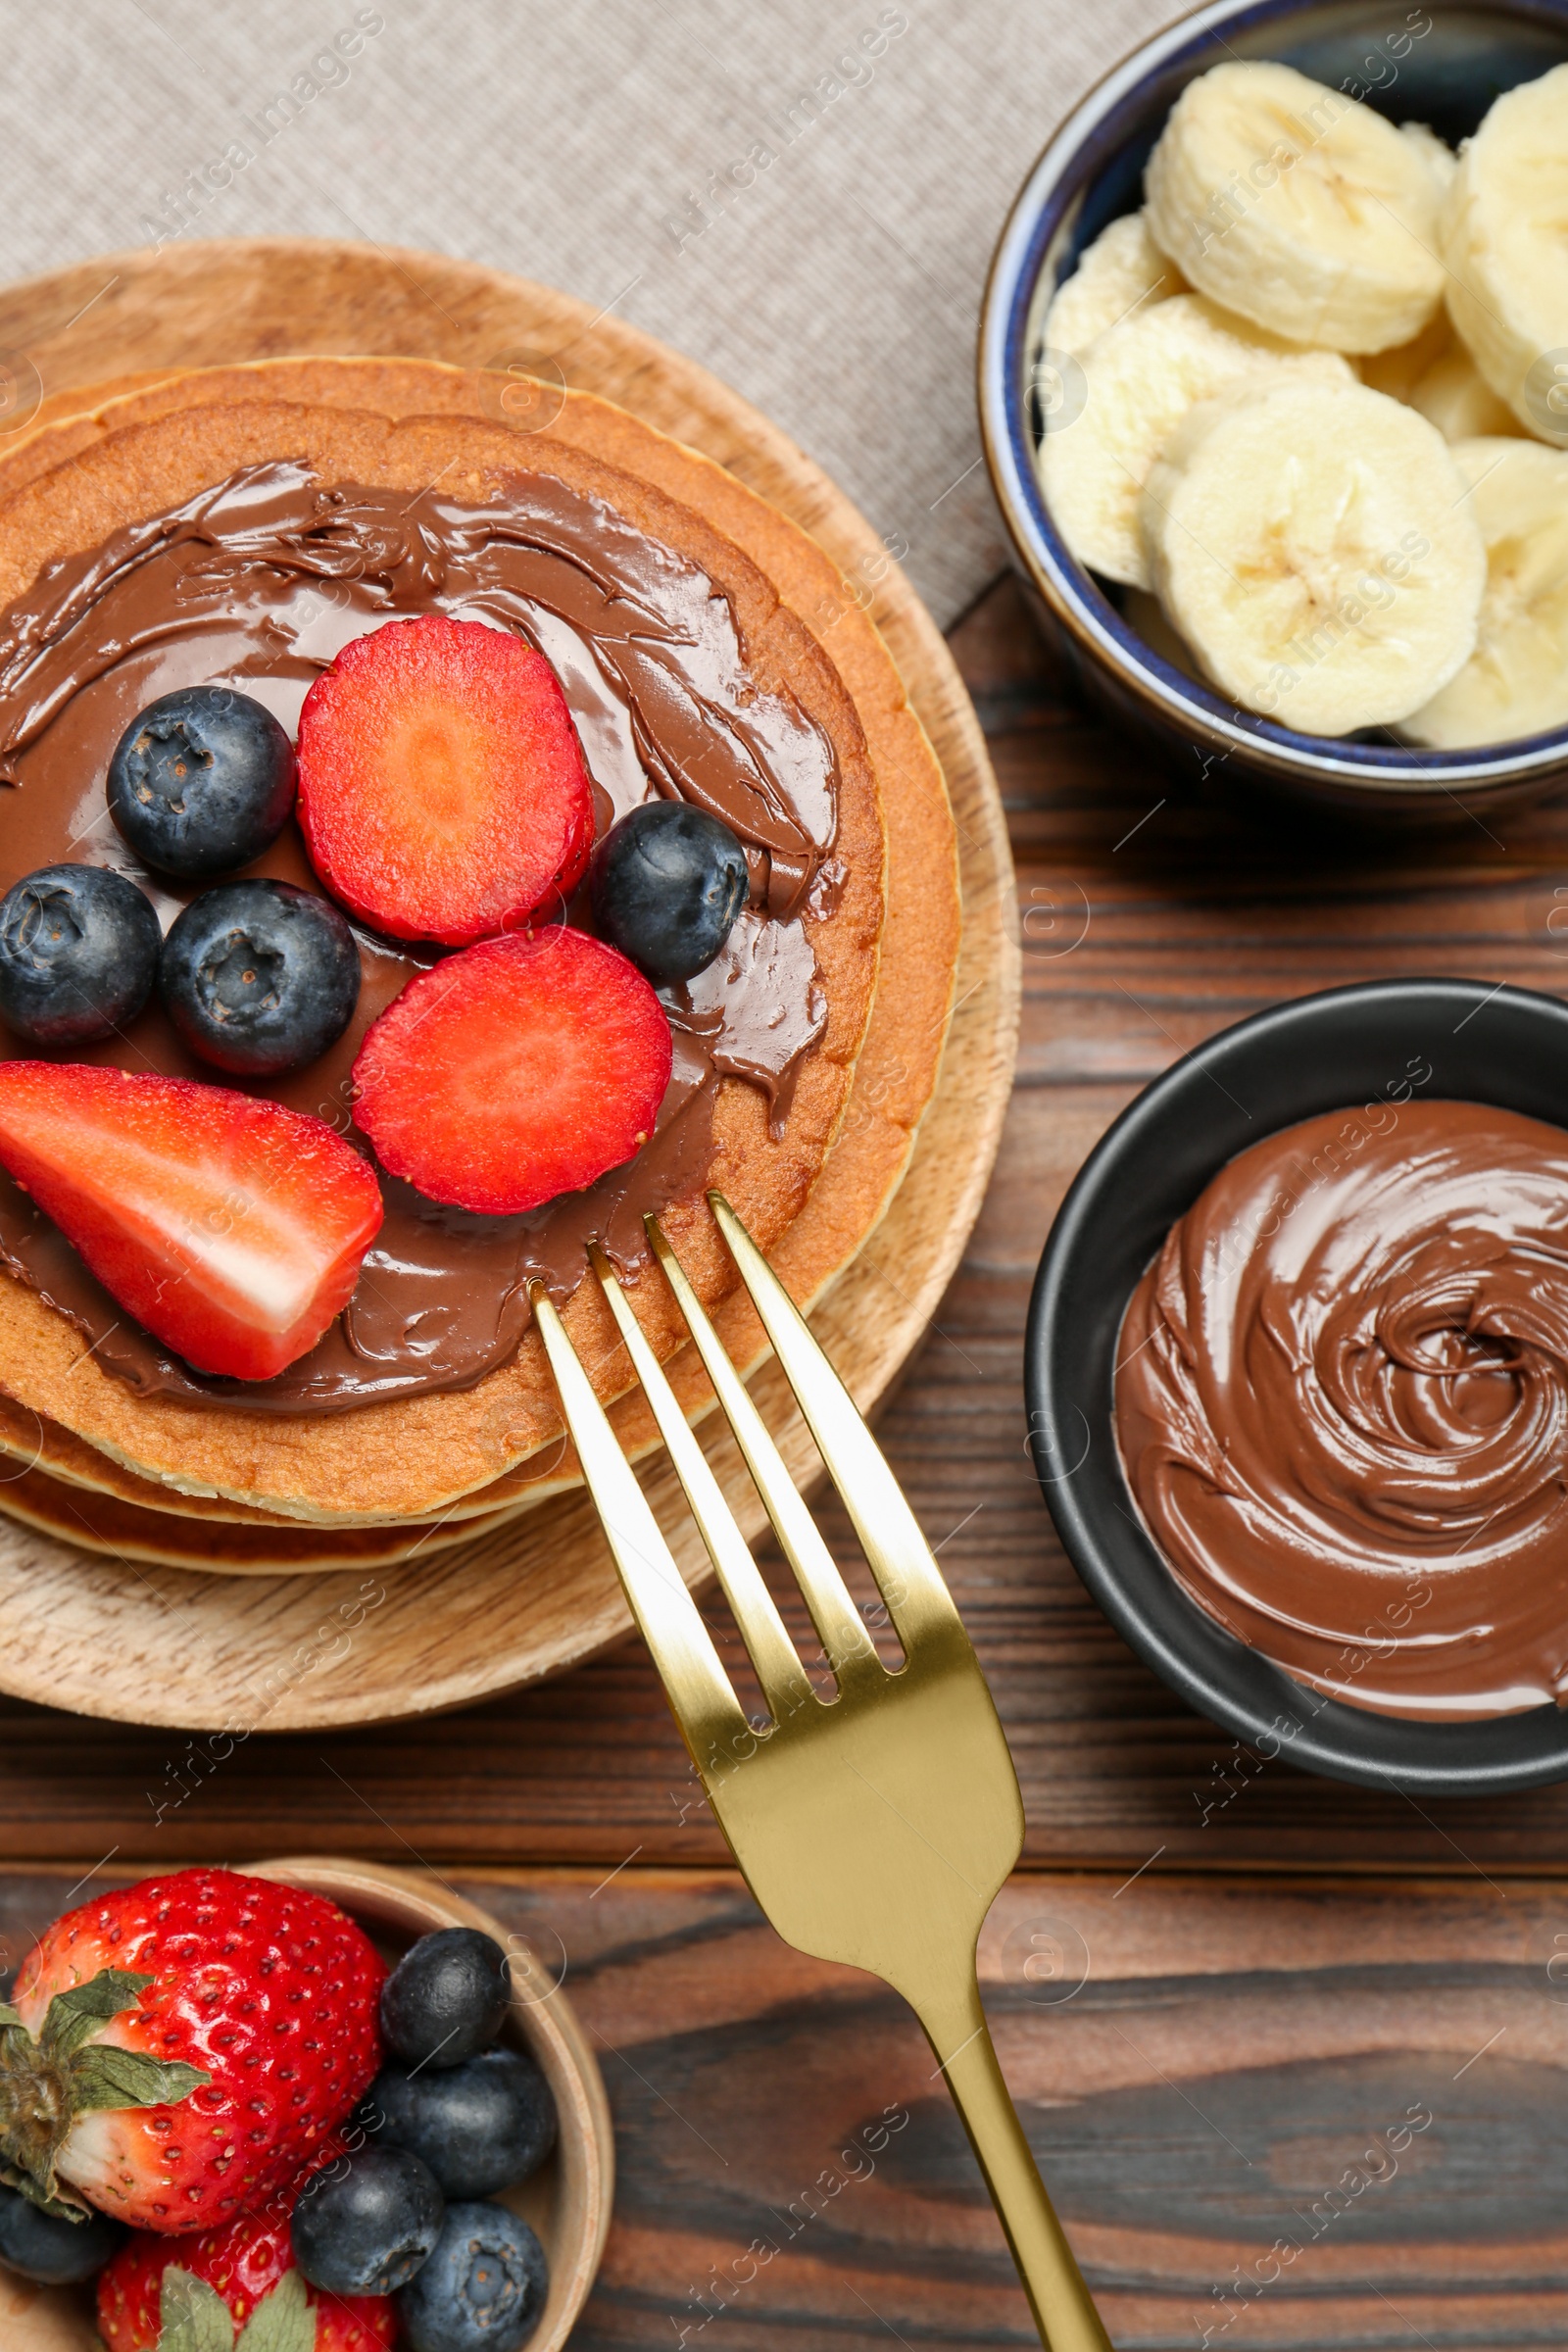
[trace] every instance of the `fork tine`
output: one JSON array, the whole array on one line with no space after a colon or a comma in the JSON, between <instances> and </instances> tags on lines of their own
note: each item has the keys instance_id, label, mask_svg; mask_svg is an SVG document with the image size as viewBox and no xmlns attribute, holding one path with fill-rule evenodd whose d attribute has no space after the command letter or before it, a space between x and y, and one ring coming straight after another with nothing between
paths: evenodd
<instances>
[{"instance_id":1,"label":"fork tine","mask_svg":"<svg viewBox=\"0 0 1568 2352\"><path fill-rule=\"evenodd\" d=\"M851 1519L906 1650L921 1634L952 1633L961 1622L921 1529L872 1435L800 1311L728 1202L711 1191L709 1201L770 1343Z\"/></svg>"},{"instance_id":2,"label":"fork tine","mask_svg":"<svg viewBox=\"0 0 1568 2352\"><path fill-rule=\"evenodd\" d=\"M819 1703L796 1649L711 1469L635 1316L612 1266L596 1245L588 1252L676 1473L742 1635L775 1722L804 1705Z\"/></svg>"},{"instance_id":3,"label":"fork tine","mask_svg":"<svg viewBox=\"0 0 1568 2352\"><path fill-rule=\"evenodd\" d=\"M843 1691L858 1681L883 1678L885 1671L843 1578L796 1488L778 1450L660 1226L652 1216L646 1221L650 1238L778 1539L805 1596L824 1651Z\"/></svg>"},{"instance_id":4,"label":"fork tine","mask_svg":"<svg viewBox=\"0 0 1568 2352\"><path fill-rule=\"evenodd\" d=\"M614 1436L556 1309L541 1284L532 1283L529 1296L567 1424L637 1624L658 1667L678 1725L700 1770L706 1772L720 1755L736 1753L736 1741L755 1735L650 1506Z\"/></svg>"}]
</instances>

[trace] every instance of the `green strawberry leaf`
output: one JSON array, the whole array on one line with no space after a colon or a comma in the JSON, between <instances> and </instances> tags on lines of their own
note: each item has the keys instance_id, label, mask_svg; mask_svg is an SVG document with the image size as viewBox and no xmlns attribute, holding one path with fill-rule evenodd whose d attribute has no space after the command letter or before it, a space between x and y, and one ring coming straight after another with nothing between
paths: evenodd
<instances>
[{"instance_id":1,"label":"green strawberry leaf","mask_svg":"<svg viewBox=\"0 0 1568 2352\"><path fill-rule=\"evenodd\" d=\"M135 2006L141 1992L156 1981L152 1976L109 1968L82 1984L65 1989L51 1999L39 2039L42 2050L61 2058L68 2058L91 2038L99 2027Z\"/></svg>"},{"instance_id":2,"label":"green strawberry leaf","mask_svg":"<svg viewBox=\"0 0 1568 2352\"><path fill-rule=\"evenodd\" d=\"M298 2271L286 2272L270 2292L259 2303L239 2337L234 2352L315 2352L317 2337L317 2314L307 2303L305 2282Z\"/></svg>"},{"instance_id":3,"label":"green strawberry leaf","mask_svg":"<svg viewBox=\"0 0 1568 2352\"><path fill-rule=\"evenodd\" d=\"M93 2043L79 2050L71 2062L70 2073L73 2113L138 2108L176 2103L212 2081L210 2074L181 2061L158 2061L141 2052L122 2049L111 2044Z\"/></svg>"},{"instance_id":4,"label":"green strawberry leaf","mask_svg":"<svg viewBox=\"0 0 1568 2352\"><path fill-rule=\"evenodd\" d=\"M77 2114L98 2110L121 2110L177 2103L211 2081L210 2074L183 2062L162 2061L92 2038L110 2022L134 2007L142 1991L156 1980L149 1976L111 1968L57 1994L50 2002L39 2037L35 2041L13 2007L0 2003L0 2180L18 2189L46 2214L79 2221L88 2210L58 2182L56 2163Z\"/></svg>"},{"instance_id":5,"label":"green strawberry leaf","mask_svg":"<svg viewBox=\"0 0 1568 2352\"><path fill-rule=\"evenodd\" d=\"M234 2352L234 2326L228 2307L213 2286L172 2265L162 2274L158 2352Z\"/></svg>"},{"instance_id":6,"label":"green strawberry leaf","mask_svg":"<svg viewBox=\"0 0 1568 2352\"><path fill-rule=\"evenodd\" d=\"M40 2211L51 2218L82 2223L91 2218L92 2209L86 2202L77 2200L54 2179L40 2180L14 2163L0 2163L0 2181L23 2194Z\"/></svg>"}]
</instances>

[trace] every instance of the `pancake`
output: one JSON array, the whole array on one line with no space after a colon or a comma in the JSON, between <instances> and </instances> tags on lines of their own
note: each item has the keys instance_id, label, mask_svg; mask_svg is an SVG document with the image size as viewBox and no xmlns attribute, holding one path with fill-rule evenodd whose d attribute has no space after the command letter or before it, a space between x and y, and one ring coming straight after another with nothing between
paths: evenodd
<instances>
[{"instance_id":1,"label":"pancake","mask_svg":"<svg viewBox=\"0 0 1568 2352\"><path fill-rule=\"evenodd\" d=\"M0 439L0 499L56 466L79 449L87 447L110 429L99 420L105 406L163 384L176 384L184 371L164 369L136 371L91 387L81 387L45 395L26 424Z\"/></svg>"},{"instance_id":2,"label":"pancake","mask_svg":"<svg viewBox=\"0 0 1568 2352\"><path fill-rule=\"evenodd\" d=\"M358 1566L395 1567L497 1532L513 1514L502 1510L483 1517L357 1529L316 1528L285 1520L276 1526L215 1520L145 1507L56 1479L38 1467L0 1472L0 1513L65 1543L113 1557L215 1574L267 1576L338 1572Z\"/></svg>"},{"instance_id":3,"label":"pancake","mask_svg":"<svg viewBox=\"0 0 1568 2352\"><path fill-rule=\"evenodd\" d=\"M14 598L44 561L100 543L117 525L270 457L305 455L319 475L415 490L436 477L477 499L519 465L591 489L659 541L700 561L732 604L758 673L785 682L833 742L840 778L840 836L849 872L838 905L813 935L830 1016L776 1136L758 1088L726 1077L714 1114L714 1175L805 1299L854 1256L897 1182L939 1059L957 933L952 835L937 770L882 647L818 550L728 475L603 403L572 394L550 436L519 436L470 416L492 403L480 380L421 363L276 362L164 381L45 428L6 462L42 469L0 509L0 597ZM84 1356L78 1333L16 1283L0 1286L0 1380L20 1399L144 1481L281 1515L343 1525L452 1509L472 1513L557 1490L573 1475L535 1338L527 1333L513 1361L468 1390L295 1422L141 1397ZM669 1208L664 1223L710 1300L734 1287L706 1207L691 1200ZM832 1152L870 1011L882 883L877 788L889 818L890 942L870 1030L873 1078ZM602 1302L590 1286L574 1293L566 1316L605 1396L627 1385ZM638 1281L634 1300L662 1354L681 1336L658 1276ZM720 1312L731 1348L744 1362L759 1352L749 1308L734 1298ZM829 620L836 670L789 608L790 599ZM641 1446L652 1436L640 1398L615 1408L626 1442ZM373 399L417 417L398 431L354 404ZM689 1352L675 1374L693 1407L704 1397ZM61 465L43 466L57 435L74 438ZM307 398L245 400L259 386Z\"/></svg>"},{"instance_id":4,"label":"pancake","mask_svg":"<svg viewBox=\"0 0 1568 2352\"><path fill-rule=\"evenodd\" d=\"M218 1497L196 1496L140 1477L60 1425L0 1395L0 1454L11 1467L0 1468L0 1510L89 1547L229 1573L272 1573L336 1568L371 1558L383 1565L490 1534L545 1493L485 1506L466 1500L438 1521L410 1521L364 1530L350 1527L307 1527L299 1519ZM104 1539L94 1545L87 1531L100 1530ZM375 1538L368 1547L361 1541L366 1533Z\"/></svg>"},{"instance_id":5,"label":"pancake","mask_svg":"<svg viewBox=\"0 0 1568 2352\"><path fill-rule=\"evenodd\" d=\"M116 1499L141 1510L174 1515L200 1523L220 1522L248 1529L301 1530L299 1516L273 1512L216 1494L186 1491L143 1477L61 1424L0 1394L0 1456L44 1473L58 1485ZM461 1528L465 1522L500 1522L578 1483L574 1462L564 1474L554 1446L532 1465L532 1477L514 1476L512 1488L498 1493L486 1488L451 1503L443 1517ZM355 1530L355 1522L343 1521L319 1528L322 1538ZM407 1532L417 1535L425 1523L409 1523ZM382 1527L392 1523L368 1520L366 1525Z\"/></svg>"}]
</instances>

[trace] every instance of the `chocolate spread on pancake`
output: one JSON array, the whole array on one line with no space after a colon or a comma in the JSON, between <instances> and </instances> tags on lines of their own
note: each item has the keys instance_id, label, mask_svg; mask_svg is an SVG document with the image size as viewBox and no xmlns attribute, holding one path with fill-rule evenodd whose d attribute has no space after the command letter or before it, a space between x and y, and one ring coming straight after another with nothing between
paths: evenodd
<instances>
[{"instance_id":1,"label":"chocolate spread on pancake","mask_svg":"<svg viewBox=\"0 0 1568 2352\"><path fill-rule=\"evenodd\" d=\"M1188 1594L1236 1636L1319 1690L1361 1707L1428 1720L1481 1719L1568 1699L1568 1132L1489 1106L1436 1101L1330 1113L1263 1140L1226 1166L1173 1230L1132 1298L1117 1348L1116 1428L1124 1468L1148 1528Z\"/></svg>"},{"instance_id":2,"label":"chocolate spread on pancake","mask_svg":"<svg viewBox=\"0 0 1568 2352\"><path fill-rule=\"evenodd\" d=\"M0 620L0 892L33 868L69 858L118 868L146 890L166 926L196 892L142 869L107 815L106 765L122 731L152 699L190 683L228 682L268 705L293 734L304 692L344 644L384 620L433 611L518 630L551 660L571 707L595 788L600 829L654 793L685 798L721 816L748 848L754 894L719 960L691 983L662 992L675 1035L675 1070L652 1140L625 1167L521 1217L485 1217L443 1206L382 1175L386 1219L345 1313L313 1351L272 1381L246 1383L194 1376L124 1316L57 1229L0 1173L0 1261L80 1327L102 1365L144 1394L277 1413L337 1411L425 1391L469 1387L512 1355L529 1320L525 1282L539 1276L563 1299L582 1277L590 1236L627 1272L646 1262L643 1215L698 1189L710 1165L712 1100L723 1073L762 1085L781 1118L800 1062L826 1020L803 910L829 908L840 874L833 858L838 778L829 739L788 694L762 690L749 671L730 604L699 566L552 475L518 472L488 505L318 481L302 464L251 467L168 514L125 527L96 551L53 564ZM351 1119L351 1066L367 1026L437 953L356 927L365 978L357 1016L338 1046L307 1068L252 1089L322 1117L368 1152ZM222 1082L187 1054L155 1002L122 1037L66 1057ZM292 822L268 854L243 871L319 888Z\"/></svg>"}]
</instances>

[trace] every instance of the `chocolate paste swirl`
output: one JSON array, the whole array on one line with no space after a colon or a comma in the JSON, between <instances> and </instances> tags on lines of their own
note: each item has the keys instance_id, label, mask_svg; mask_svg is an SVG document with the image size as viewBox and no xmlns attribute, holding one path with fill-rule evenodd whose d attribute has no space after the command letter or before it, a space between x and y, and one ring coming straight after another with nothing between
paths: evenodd
<instances>
[{"instance_id":1,"label":"chocolate paste swirl","mask_svg":"<svg viewBox=\"0 0 1568 2352\"><path fill-rule=\"evenodd\" d=\"M109 819L103 791L109 757L122 729L154 697L194 682L227 682L265 702L292 732L307 686L346 643L386 619L435 611L518 631L551 660L568 700L593 779L600 829L655 793L688 799L719 815L747 845L754 895L718 963L686 987L662 992L675 1035L675 1070L651 1143L624 1168L521 1217L481 1217L442 1206L383 1176L385 1221L348 1309L314 1350L271 1382L243 1384L194 1376L121 1313L57 1229L0 1176L0 1260L80 1327L103 1366L143 1393L271 1413L339 1411L418 1392L470 1386L513 1354L529 1318L526 1281L539 1276L564 1299L581 1279L590 1236L625 1270L646 1258L643 1215L698 1189L709 1166L712 1101L721 1073L761 1085L782 1117L801 1059L822 1032L826 1012L802 913L832 904L838 780L829 739L788 694L761 691L750 672L731 605L699 566L551 474L516 473L488 505L318 481L301 463L251 467L164 514L125 527L95 551L51 564L0 622L0 891L33 868L68 857L117 867L149 893L166 926L193 894L140 868ZM309 1068L255 1090L327 1119L352 1142L350 1069L366 1027L434 954L357 927L365 977L358 1015L340 1044ZM214 1081L153 1006L123 1036L74 1057ZM247 871L318 888L292 824Z\"/></svg>"},{"instance_id":2,"label":"chocolate paste swirl","mask_svg":"<svg viewBox=\"0 0 1568 2352\"><path fill-rule=\"evenodd\" d=\"M1568 1696L1568 1132L1495 1108L1436 1101L1328 1114L1264 1140L1230 1162L1172 1232L1131 1300L1118 1348L1116 1427L1124 1467L1146 1524L1185 1591L1232 1633L1318 1690L1360 1707L1433 1721L1507 1715Z\"/></svg>"}]
</instances>

